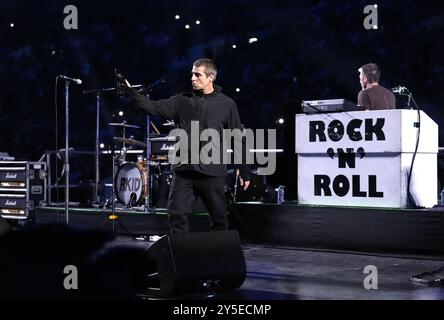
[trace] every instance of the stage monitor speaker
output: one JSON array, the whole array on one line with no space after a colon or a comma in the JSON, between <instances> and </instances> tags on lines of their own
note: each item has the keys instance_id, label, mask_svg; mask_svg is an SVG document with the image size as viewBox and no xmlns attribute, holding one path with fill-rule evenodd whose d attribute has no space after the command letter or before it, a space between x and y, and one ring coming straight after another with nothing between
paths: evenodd
<instances>
[{"instance_id":1,"label":"stage monitor speaker","mask_svg":"<svg viewBox=\"0 0 444 320\"><path fill-rule=\"evenodd\" d=\"M240 287L244 282L246 274L245 260L237 231L220 231L216 232L188 233L165 236L154 243L147 249L150 271L146 294L161 297L175 297L223 292Z\"/></svg>"}]
</instances>

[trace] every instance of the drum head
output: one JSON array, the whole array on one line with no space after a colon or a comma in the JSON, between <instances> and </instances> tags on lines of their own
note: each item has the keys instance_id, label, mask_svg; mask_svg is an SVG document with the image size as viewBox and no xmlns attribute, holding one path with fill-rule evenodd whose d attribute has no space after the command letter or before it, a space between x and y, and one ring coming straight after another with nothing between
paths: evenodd
<instances>
[{"instance_id":1,"label":"drum head","mask_svg":"<svg viewBox=\"0 0 444 320\"><path fill-rule=\"evenodd\" d=\"M129 162L120 166L116 174L115 181L115 191L117 200L123 204L128 206L132 206L141 202L146 194L146 185L145 172L142 166L138 165L134 163Z\"/></svg>"}]
</instances>

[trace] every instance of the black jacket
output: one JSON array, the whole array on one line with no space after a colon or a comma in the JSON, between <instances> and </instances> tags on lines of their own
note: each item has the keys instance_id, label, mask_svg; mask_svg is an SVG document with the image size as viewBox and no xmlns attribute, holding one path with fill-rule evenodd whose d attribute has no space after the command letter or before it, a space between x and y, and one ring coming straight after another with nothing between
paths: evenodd
<instances>
[{"instance_id":1,"label":"black jacket","mask_svg":"<svg viewBox=\"0 0 444 320\"><path fill-rule=\"evenodd\" d=\"M178 128L183 129L187 132L188 136L191 137L191 121L199 121L199 135L202 130L209 128L218 130L220 134L220 145L222 148L222 129L241 129L241 124L237 106L233 100L221 92L221 88L215 85L215 90L211 93L206 95L195 91L188 93L182 93L163 100L153 101L142 95L132 88L125 87L124 90L133 106L155 116L162 116L168 119L174 120ZM211 176L225 176L227 169L225 164L181 164L173 166L175 171L194 171ZM245 141L243 138L243 164L235 166L239 168L241 177L245 180L250 180L249 170L245 163Z\"/></svg>"}]
</instances>

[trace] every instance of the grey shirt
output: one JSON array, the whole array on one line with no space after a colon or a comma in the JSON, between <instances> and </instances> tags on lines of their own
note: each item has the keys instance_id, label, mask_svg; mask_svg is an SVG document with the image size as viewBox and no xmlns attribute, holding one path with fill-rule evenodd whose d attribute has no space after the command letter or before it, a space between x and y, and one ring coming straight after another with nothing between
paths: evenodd
<instances>
[{"instance_id":1,"label":"grey shirt","mask_svg":"<svg viewBox=\"0 0 444 320\"><path fill-rule=\"evenodd\" d=\"M377 85L360 91L358 95L358 99L357 104L361 106L366 110L377 110L396 109L396 99L394 94L389 90L379 85Z\"/></svg>"}]
</instances>

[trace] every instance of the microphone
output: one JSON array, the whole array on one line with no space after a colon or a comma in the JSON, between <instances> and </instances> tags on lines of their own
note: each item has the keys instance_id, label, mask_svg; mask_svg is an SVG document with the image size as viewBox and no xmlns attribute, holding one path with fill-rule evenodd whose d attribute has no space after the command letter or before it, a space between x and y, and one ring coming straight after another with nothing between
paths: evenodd
<instances>
[{"instance_id":1,"label":"microphone","mask_svg":"<svg viewBox=\"0 0 444 320\"><path fill-rule=\"evenodd\" d=\"M63 75L59 75L58 77L62 78L62 79L76 83L76 84L80 85L82 84L82 80L80 79L68 77Z\"/></svg>"}]
</instances>

